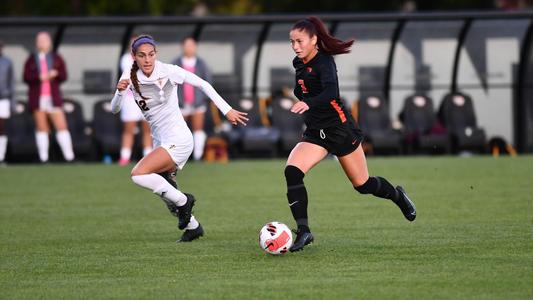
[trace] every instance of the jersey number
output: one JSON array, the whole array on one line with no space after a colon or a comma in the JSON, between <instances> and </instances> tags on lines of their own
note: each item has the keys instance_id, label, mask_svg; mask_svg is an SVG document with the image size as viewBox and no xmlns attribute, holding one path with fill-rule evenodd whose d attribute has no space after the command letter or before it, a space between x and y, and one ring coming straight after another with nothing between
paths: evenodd
<instances>
[{"instance_id":1,"label":"jersey number","mask_svg":"<svg viewBox=\"0 0 533 300\"><path fill-rule=\"evenodd\" d=\"M149 109L145 100L135 100L135 101L141 110L146 111L150 110Z\"/></svg>"},{"instance_id":2,"label":"jersey number","mask_svg":"<svg viewBox=\"0 0 533 300\"><path fill-rule=\"evenodd\" d=\"M300 86L302 90L302 93L308 93L308 91L304 83L304 80L303 79L299 79L298 82L298 83Z\"/></svg>"}]
</instances>

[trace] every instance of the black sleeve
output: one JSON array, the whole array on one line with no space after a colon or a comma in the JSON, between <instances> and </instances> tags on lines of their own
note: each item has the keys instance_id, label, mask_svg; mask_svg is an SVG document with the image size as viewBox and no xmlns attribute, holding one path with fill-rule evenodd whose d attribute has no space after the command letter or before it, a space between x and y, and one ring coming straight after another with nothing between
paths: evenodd
<instances>
[{"instance_id":1,"label":"black sleeve","mask_svg":"<svg viewBox=\"0 0 533 300\"><path fill-rule=\"evenodd\" d=\"M336 67L332 57L326 62L320 65L318 70L322 88L322 92L314 97L310 97L304 100L303 100L310 108L320 106L330 102L332 99L336 99L338 94L338 85L336 73Z\"/></svg>"},{"instance_id":2,"label":"black sleeve","mask_svg":"<svg viewBox=\"0 0 533 300\"><path fill-rule=\"evenodd\" d=\"M294 95L300 100L304 99L303 98L303 95L301 87L297 82L295 82Z\"/></svg>"},{"instance_id":3,"label":"black sleeve","mask_svg":"<svg viewBox=\"0 0 533 300\"><path fill-rule=\"evenodd\" d=\"M294 83L295 85L293 93L299 100L301 100L303 99L303 95L302 90L300 85L298 83L296 78ZM299 57L295 57L292 63L294 68L297 73L298 71L298 69L302 67L302 62L297 58Z\"/></svg>"}]
</instances>

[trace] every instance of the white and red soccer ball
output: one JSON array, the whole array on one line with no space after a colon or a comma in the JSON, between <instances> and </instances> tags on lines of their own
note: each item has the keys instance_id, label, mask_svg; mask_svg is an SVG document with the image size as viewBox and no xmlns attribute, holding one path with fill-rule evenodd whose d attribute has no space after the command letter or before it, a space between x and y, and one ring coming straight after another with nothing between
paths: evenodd
<instances>
[{"instance_id":1,"label":"white and red soccer ball","mask_svg":"<svg viewBox=\"0 0 533 300\"><path fill-rule=\"evenodd\" d=\"M282 223L278 222L268 222L261 230L259 236L259 244L262 249L266 252L273 255L278 255L287 253L292 244L292 233L288 226Z\"/></svg>"}]
</instances>

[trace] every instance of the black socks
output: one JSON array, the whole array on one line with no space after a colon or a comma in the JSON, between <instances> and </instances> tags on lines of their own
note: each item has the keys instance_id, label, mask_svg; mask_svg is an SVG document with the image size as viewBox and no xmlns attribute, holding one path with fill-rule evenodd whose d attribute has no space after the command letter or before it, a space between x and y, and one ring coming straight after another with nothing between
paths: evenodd
<instances>
[{"instance_id":1,"label":"black socks","mask_svg":"<svg viewBox=\"0 0 533 300\"><path fill-rule=\"evenodd\" d=\"M371 177L362 185L354 187L359 193L364 194L371 194L377 197L389 199L396 203L400 195L397 190L384 178L378 176L376 177Z\"/></svg>"},{"instance_id":2,"label":"black socks","mask_svg":"<svg viewBox=\"0 0 533 300\"><path fill-rule=\"evenodd\" d=\"M289 206L291 210L293 216L298 226L298 230L301 230L309 232L308 218L307 211L308 201L307 192L304 184L303 179L305 175L300 169L294 166L289 165L285 169L285 176L287 184L287 195Z\"/></svg>"}]
</instances>

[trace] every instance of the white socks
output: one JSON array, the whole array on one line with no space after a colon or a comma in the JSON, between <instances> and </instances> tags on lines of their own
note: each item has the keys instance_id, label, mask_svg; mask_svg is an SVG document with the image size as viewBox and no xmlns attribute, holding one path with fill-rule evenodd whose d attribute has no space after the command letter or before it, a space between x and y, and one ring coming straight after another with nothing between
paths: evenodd
<instances>
[{"instance_id":1,"label":"white socks","mask_svg":"<svg viewBox=\"0 0 533 300\"><path fill-rule=\"evenodd\" d=\"M190 221L186 227L185 229L188 230L196 229L199 225L199 223L193 215L192 214Z\"/></svg>"},{"instance_id":2,"label":"white socks","mask_svg":"<svg viewBox=\"0 0 533 300\"><path fill-rule=\"evenodd\" d=\"M74 155L72 143L71 136L68 130L61 130L56 133L56 139L62 151L64 157L66 161L71 161L74 159Z\"/></svg>"},{"instance_id":3,"label":"white socks","mask_svg":"<svg viewBox=\"0 0 533 300\"><path fill-rule=\"evenodd\" d=\"M178 206L182 206L187 202L187 197L183 193L176 189L166 181L163 177L159 175L154 173L149 174L132 176L133 182L140 186L150 190L154 193L165 199L174 203Z\"/></svg>"},{"instance_id":4,"label":"white socks","mask_svg":"<svg viewBox=\"0 0 533 300\"><path fill-rule=\"evenodd\" d=\"M0 138L0 162L2 162L4 161L7 147L7 140L8 142L7 136L3 135L1 135Z\"/></svg>"},{"instance_id":5,"label":"white socks","mask_svg":"<svg viewBox=\"0 0 533 300\"><path fill-rule=\"evenodd\" d=\"M35 134L36 138L36 142L38 150L39 157L41 162L47 162L49 157L48 151L49 149L49 137L47 132L43 131L37 131Z\"/></svg>"},{"instance_id":6,"label":"white socks","mask_svg":"<svg viewBox=\"0 0 533 300\"><path fill-rule=\"evenodd\" d=\"M131 148L127 148L123 147L120 152L120 158L121 160L125 160L129 161L130 160L132 151Z\"/></svg>"},{"instance_id":7,"label":"white socks","mask_svg":"<svg viewBox=\"0 0 533 300\"><path fill-rule=\"evenodd\" d=\"M205 144L207 137L206 133L204 131L198 130L199 131L194 131L193 135L194 145L193 156L194 160L201 160L203 155Z\"/></svg>"},{"instance_id":8,"label":"white socks","mask_svg":"<svg viewBox=\"0 0 533 300\"><path fill-rule=\"evenodd\" d=\"M68 130L63 130L56 132L56 139L62 151L64 157L66 161L71 161L74 159L74 155L71 138L70 134ZM49 134L44 131L37 131L35 134L36 140L39 156L41 162L47 162L49 158Z\"/></svg>"},{"instance_id":9,"label":"white socks","mask_svg":"<svg viewBox=\"0 0 533 300\"><path fill-rule=\"evenodd\" d=\"M150 190L161 197L164 202L169 201L174 203L178 206L182 206L187 202L187 197L181 192L168 183L164 178L157 174L153 173L149 174L132 176L132 180L138 185L145 188ZM198 228L199 223L193 215L190 220L190 221L185 229L189 230Z\"/></svg>"}]
</instances>

